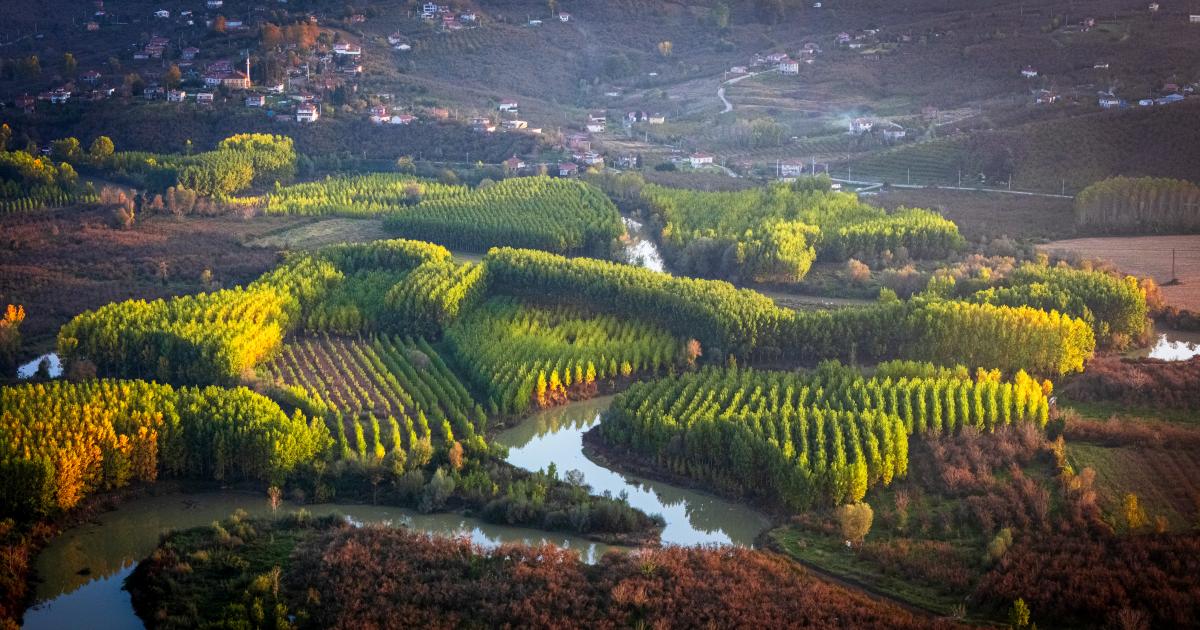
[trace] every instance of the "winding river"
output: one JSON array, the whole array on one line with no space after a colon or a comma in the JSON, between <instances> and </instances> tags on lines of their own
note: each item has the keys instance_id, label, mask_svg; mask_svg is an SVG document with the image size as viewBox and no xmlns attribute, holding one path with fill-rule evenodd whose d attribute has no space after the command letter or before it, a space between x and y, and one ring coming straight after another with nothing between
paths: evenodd
<instances>
[{"instance_id":1,"label":"winding river","mask_svg":"<svg viewBox=\"0 0 1200 630\"><path fill-rule=\"evenodd\" d=\"M228 492L196 494L173 494L132 500L56 537L36 558L36 569L41 580L36 591L38 603L26 612L23 626L28 629L55 629L81 627L96 629L131 629L144 627L132 609L129 595L122 584L139 560L151 553L164 531L208 525L241 509L253 516L268 516L272 511L262 495ZM660 513L667 523L662 538L667 544L749 544L769 524L765 518L748 508L706 494L622 474L593 463L582 454L582 434L597 423L611 399L605 397L535 414L496 438L510 448L508 462L532 470L546 469L553 462L560 474L577 469L595 492L626 493L631 504L649 513ZM479 545L492 546L507 542L550 543L577 550L586 561L594 561L611 547L576 537L530 529L494 525L456 514L420 514L410 510L384 506L324 504L302 506L314 515L339 513L356 523L397 524L440 535L466 535ZM290 505L280 510L299 509Z\"/></svg>"}]
</instances>

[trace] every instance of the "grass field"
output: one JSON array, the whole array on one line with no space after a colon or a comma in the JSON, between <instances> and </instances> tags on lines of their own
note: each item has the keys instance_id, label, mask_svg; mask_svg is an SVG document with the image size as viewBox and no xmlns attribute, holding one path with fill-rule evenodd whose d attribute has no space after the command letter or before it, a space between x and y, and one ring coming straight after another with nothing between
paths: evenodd
<instances>
[{"instance_id":1,"label":"grass field","mask_svg":"<svg viewBox=\"0 0 1200 630\"><path fill-rule=\"evenodd\" d=\"M944 615L950 615L958 604L962 603L962 596L943 592L931 587L913 582L905 577L887 573L875 564L863 559L853 551L846 548L844 541L836 537L790 527L781 527L770 532L769 536L785 553L808 565L841 579L860 584L870 585L870 590L913 606ZM965 548L962 553L970 553Z\"/></svg>"},{"instance_id":2,"label":"grass field","mask_svg":"<svg viewBox=\"0 0 1200 630\"><path fill-rule=\"evenodd\" d=\"M1014 239L1043 239L1066 238L1074 235L1072 200L1048 197L1021 196L997 193L930 189L895 189L865 198L868 202L890 209L901 207L917 207L933 209L958 224L961 233L970 240L977 240L982 237L993 239L1005 235Z\"/></svg>"},{"instance_id":3,"label":"grass field","mask_svg":"<svg viewBox=\"0 0 1200 630\"><path fill-rule=\"evenodd\" d=\"M1135 493L1149 517L1164 516L1173 530L1187 530L1196 525L1200 503L1200 454L1190 449L1154 449L1138 447L1109 447L1073 443L1068 446L1069 458L1077 471L1087 467L1096 471L1096 485L1106 517L1116 524L1123 520L1123 501L1126 494Z\"/></svg>"},{"instance_id":4,"label":"grass field","mask_svg":"<svg viewBox=\"0 0 1200 630\"><path fill-rule=\"evenodd\" d=\"M1172 278L1172 250L1175 251L1175 275L1180 284L1162 287L1162 293L1168 305L1195 311L1200 310L1200 235L1173 235L1168 236L1116 237L1086 238L1056 241L1040 246L1046 252L1072 252L1084 258L1109 260L1126 273L1151 277L1162 286Z\"/></svg>"},{"instance_id":5,"label":"grass field","mask_svg":"<svg viewBox=\"0 0 1200 630\"><path fill-rule=\"evenodd\" d=\"M302 250L313 249L337 243L368 242L392 237L383 228L381 219L328 218L319 220L307 220L299 224L265 234L246 243L250 247L274 249L297 249Z\"/></svg>"}]
</instances>

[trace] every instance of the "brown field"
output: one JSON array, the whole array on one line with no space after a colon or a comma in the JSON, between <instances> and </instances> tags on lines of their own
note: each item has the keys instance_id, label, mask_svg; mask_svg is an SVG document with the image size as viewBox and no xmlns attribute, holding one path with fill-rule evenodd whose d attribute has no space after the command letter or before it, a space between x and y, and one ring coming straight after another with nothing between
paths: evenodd
<instances>
[{"instance_id":1,"label":"brown field","mask_svg":"<svg viewBox=\"0 0 1200 630\"><path fill-rule=\"evenodd\" d=\"M199 278L205 269L211 270L215 286L232 286L252 280L277 262L275 251L242 247L242 241L294 221L289 219L258 218L250 221L228 217L178 219L158 216L140 219L132 230L124 231L111 228L108 213L90 210L66 209L57 211L0 218L0 304L14 303L24 305L28 316L22 327L27 356L51 349L59 327L80 312L114 301L135 298L152 299L207 290ZM165 282L158 273L163 262L166 266Z\"/></svg>"},{"instance_id":2,"label":"brown field","mask_svg":"<svg viewBox=\"0 0 1200 630\"><path fill-rule=\"evenodd\" d=\"M979 192L955 191L928 188L924 189L893 189L875 196L865 197L868 202L890 209L901 206L929 208L937 211L957 223L964 236L972 241L982 237L994 238L1005 235L1015 239L1053 239L1074 236L1073 202L1069 199Z\"/></svg>"},{"instance_id":3,"label":"brown field","mask_svg":"<svg viewBox=\"0 0 1200 630\"><path fill-rule=\"evenodd\" d=\"M1072 239L1047 243L1040 248L1048 252L1072 252L1084 258L1110 261L1126 273L1151 277L1162 286L1172 279L1172 250L1175 250L1175 275L1180 284L1162 287L1162 293L1168 305L1200 312L1200 235L1175 235L1170 236L1113 237Z\"/></svg>"}]
</instances>

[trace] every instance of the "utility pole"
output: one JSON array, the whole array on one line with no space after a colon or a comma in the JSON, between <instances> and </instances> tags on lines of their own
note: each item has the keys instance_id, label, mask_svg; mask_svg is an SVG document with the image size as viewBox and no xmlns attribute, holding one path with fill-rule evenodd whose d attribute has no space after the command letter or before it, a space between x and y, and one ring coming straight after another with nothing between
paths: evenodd
<instances>
[{"instance_id":1,"label":"utility pole","mask_svg":"<svg viewBox=\"0 0 1200 630\"><path fill-rule=\"evenodd\" d=\"M907 185L911 185L912 181L911 180L911 168L910 166L907 170Z\"/></svg>"},{"instance_id":2,"label":"utility pole","mask_svg":"<svg viewBox=\"0 0 1200 630\"><path fill-rule=\"evenodd\" d=\"M961 188L962 184L961 177L961 167L959 167L958 170L958 182L957 186Z\"/></svg>"}]
</instances>

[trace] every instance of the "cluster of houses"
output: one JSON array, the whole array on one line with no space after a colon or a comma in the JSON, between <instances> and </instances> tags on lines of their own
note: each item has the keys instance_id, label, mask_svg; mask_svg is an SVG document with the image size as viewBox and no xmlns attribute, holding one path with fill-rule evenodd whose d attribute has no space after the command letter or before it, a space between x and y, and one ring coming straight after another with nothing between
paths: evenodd
<instances>
[{"instance_id":1,"label":"cluster of houses","mask_svg":"<svg viewBox=\"0 0 1200 630\"><path fill-rule=\"evenodd\" d=\"M456 12L449 5L440 5L429 1L423 5L420 15L421 19L433 23L440 23L442 31L452 31L478 26L479 18L477 13L473 11Z\"/></svg>"},{"instance_id":2,"label":"cluster of houses","mask_svg":"<svg viewBox=\"0 0 1200 630\"><path fill-rule=\"evenodd\" d=\"M374 106L369 109L369 120L374 123L379 124L408 125L419 119L414 115L405 113L389 112L388 108L382 104Z\"/></svg>"},{"instance_id":3,"label":"cluster of houses","mask_svg":"<svg viewBox=\"0 0 1200 630\"><path fill-rule=\"evenodd\" d=\"M1136 104L1141 107L1161 106L1176 103L1196 94L1198 86L1194 84L1183 86L1173 83L1166 83L1158 91L1158 96L1139 99ZM1097 103L1103 109L1122 109L1131 106L1127 100L1119 97L1111 90L1098 92Z\"/></svg>"},{"instance_id":4,"label":"cluster of houses","mask_svg":"<svg viewBox=\"0 0 1200 630\"><path fill-rule=\"evenodd\" d=\"M644 111L630 111L625 114L624 121L626 126L631 126L635 124L642 123L653 125L658 125L665 124L666 120L666 115L657 112L653 113L648 113Z\"/></svg>"},{"instance_id":5,"label":"cluster of houses","mask_svg":"<svg viewBox=\"0 0 1200 630\"><path fill-rule=\"evenodd\" d=\"M892 121L881 121L866 117L857 117L852 119L849 124L849 132L854 135L871 134L880 134L887 142L898 142L904 140L907 136L907 130L901 125Z\"/></svg>"}]
</instances>

